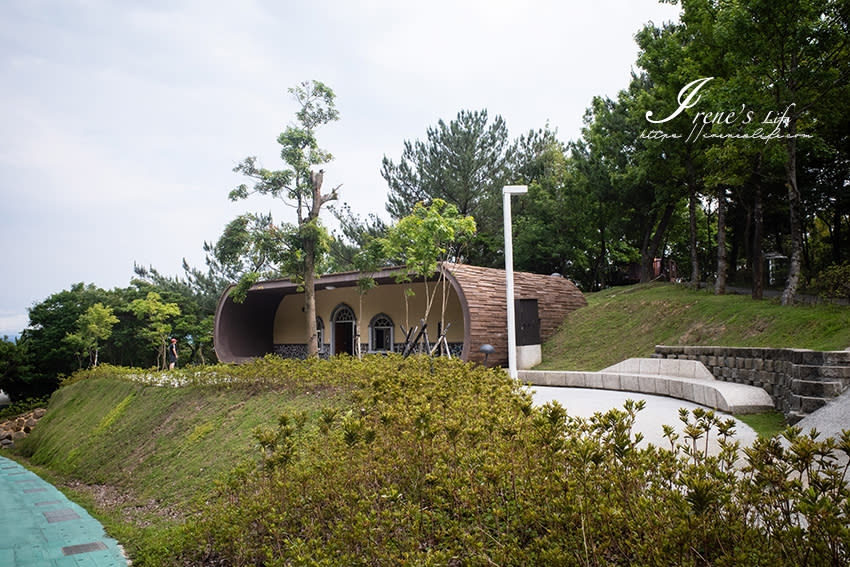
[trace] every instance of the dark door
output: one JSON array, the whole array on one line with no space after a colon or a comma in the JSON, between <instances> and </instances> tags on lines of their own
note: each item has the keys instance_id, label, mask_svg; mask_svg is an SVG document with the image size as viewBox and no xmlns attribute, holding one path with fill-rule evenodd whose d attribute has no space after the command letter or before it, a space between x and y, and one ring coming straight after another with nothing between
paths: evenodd
<instances>
[{"instance_id":1,"label":"dark door","mask_svg":"<svg viewBox=\"0 0 850 567\"><path fill-rule=\"evenodd\" d=\"M541 344L540 333L540 323L537 299L520 299L515 301L516 321L516 342L517 346L521 346Z\"/></svg>"},{"instance_id":2,"label":"dark door","mask_svg":"<svg viewBox=\"0 0 850 567\"><path fill-rule=\"evenodd\" d=\"M334 322L334 354L344 354L354 355L353 326L353 322L350 321Z\"/></svg>"}]
</instances>

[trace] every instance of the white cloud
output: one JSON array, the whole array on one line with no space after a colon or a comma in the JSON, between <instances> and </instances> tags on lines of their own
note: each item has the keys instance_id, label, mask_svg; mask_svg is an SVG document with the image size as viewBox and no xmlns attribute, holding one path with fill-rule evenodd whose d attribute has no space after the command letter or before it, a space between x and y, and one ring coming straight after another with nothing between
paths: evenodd
<instances>
[{"instance_id":1,"label":"white cloud","mask_svg":"<svg viewBox=\"0 0 850 567\"><path fill-rule=\"evenodd\" d=\"M8 337L11 338L17 335L27 326L29 321L27 313L9 314L4 314L0 313L0 338Z\"/></svg>"}]
</instances>

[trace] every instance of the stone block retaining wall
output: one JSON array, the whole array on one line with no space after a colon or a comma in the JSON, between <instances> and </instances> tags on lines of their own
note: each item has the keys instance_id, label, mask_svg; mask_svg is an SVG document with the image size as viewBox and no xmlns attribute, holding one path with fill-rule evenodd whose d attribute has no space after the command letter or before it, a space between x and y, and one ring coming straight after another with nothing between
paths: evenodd
<instances>
[{"instance_id":1,"label":"stone block retaining wall","mask_svg":"<svg viewBox=\"0 0 850 567\"><path fill-rule=\"evenodd\" d=\"M0 422L0 448L5 448L13 446L15 441L25 438L30 433L32 429L46 412L42 407L19 416L14 417Z\"/></svg>"},{"instance_id":2,"label":"stone block retaining wall","mask_svg":"<svg viewBox=\"0 0 850 567\"><path fill-rule=\"evenodd\" d=\"M850 386L850 351L816 351L801 349L785 349L708 346L673 346L657 345L654 358L697 360L705 365L718 380L761 387L771 396L777 410L783 412L789 422L793 423L824 405Z\"/></svg>"}]
</instances>

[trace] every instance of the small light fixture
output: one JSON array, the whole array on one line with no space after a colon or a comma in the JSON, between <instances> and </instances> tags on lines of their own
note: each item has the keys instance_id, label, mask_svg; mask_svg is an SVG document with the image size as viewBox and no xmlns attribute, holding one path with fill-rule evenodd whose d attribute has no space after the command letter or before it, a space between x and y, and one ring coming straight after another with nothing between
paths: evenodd
<instances>
[{"instance_id":1,"label":"small light fixture","mask_svg":"<svg viewBox=\"0 0 850 567\"><path fill-rule=\"evenodd\" d=\"M336 289L336 286L330 285L329 285L324 288L324 289L328 290L332 290Z\"/></svg>"},{"instance_id":2,"label":"small light fixture","mask_svg":"<svg viewBox=\"0 0 850 567\"><path fill-rule=\"evenodd\" d=\"M495 352L495 348L490 344L485 344L480 347L479 351L485 354L484 364L486 367L489 354Z\"/></svg>"}]
</instances>

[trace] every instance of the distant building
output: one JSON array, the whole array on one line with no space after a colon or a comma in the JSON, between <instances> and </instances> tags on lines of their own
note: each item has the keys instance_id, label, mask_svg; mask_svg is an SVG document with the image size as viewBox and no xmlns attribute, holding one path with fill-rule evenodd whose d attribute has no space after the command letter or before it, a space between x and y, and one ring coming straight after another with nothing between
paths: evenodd
<instances>
[{"instance_id":1,"label":"distant building","mask_svg":"<svg viewBox=\"0 0 850 567\"><path fill-rule=\"evenodd\" d=\"M361 298L356 287L361 273L352 272L324 275L316 280L316 306L319 350L321 355L354 354L356 342L360 342L362 352L399 352L405 344L405 334L420 323L426 304L426 283L420 278L409 284L397 284L395 278L404 268L386 268L372 275L378 285ZM429 339L434 343L446 324L446 339L453 354L467 361L484 361L484 355L478 351L483 344L491 344L496 351L488 357L488 365L505 365L507 361L505 270L444 263L428 281L428 291L436 294L427 323ZM303 292L290 280L260 281L250 289L244 303L236 303L229 296L229 288L221 297L216 311L214 335L216 352L221 362L240 362L271 353L301 359L308 354L305 333ZM519 350L539 350L539 343L553 335L569 312L586 305L585 297L572 282L557 275L549 276L516 272L515 283ZM434 291L440 272L445 275L445 284ZM405 307L406 289L415 291L408 299L407 313Z\"/></svg>"}]
</instances>

